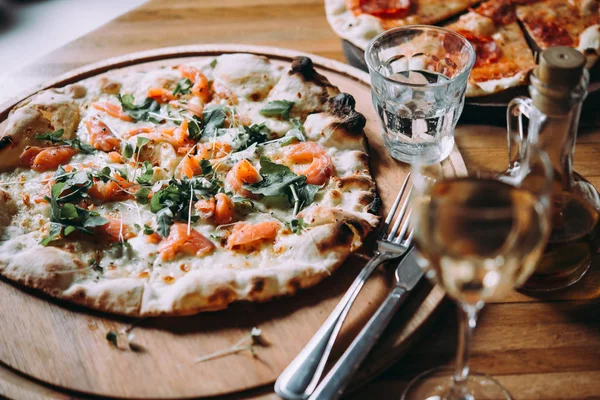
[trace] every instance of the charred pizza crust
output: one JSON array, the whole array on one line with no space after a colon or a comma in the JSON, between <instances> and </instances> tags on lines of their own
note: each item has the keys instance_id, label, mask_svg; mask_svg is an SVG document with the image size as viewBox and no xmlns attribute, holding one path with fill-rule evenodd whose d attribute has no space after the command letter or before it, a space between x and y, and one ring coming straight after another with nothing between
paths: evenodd
<instances>
[{"instance_id":1,"label":"charred pizza crust","mask_svg":"<svg viewBox=\"0 0 600 400\"><path fill-rule=\"evenodd\" d=\"M282 226L275 241L238 253L222 246L223 239L215 239L216 251L204 257L182 256L166 263L157 258L157 245L149 244L141 232L129 240L133 257L120 258L104 245L84 238L64 239L49 247L38 243L48 233L49 205L41 196L53 172L39 173L23 167L20 155L27 145L48 146L48 142L36 140L34 135L63 128L66 138L78 138L83 142L89 141L84 123L99 112L89 105L122 92L144 95L149 86L174 84L178 71L170 66L143 71L115 70L66 87L42 91L16 106L0 127L0 166L4 172L0 176L0 274L9 279L61 299L103 311L134 316L185 315L224 308L238 300L265 301L314 285L337 269L350 253L360 247L368 233L378 224L375 182L370 174L364 133L365 119L357 110L351 95L341 93L314 69L311 60L305 57L296 58L287 71L273 65L264 57L246 54L221 55L212 63L191 64L205 73L213 86L218 82L229 96L223 102L236 98L239 110L254 121L266 123L275 135L282 136L289 127L289 122L261 117L256 106L275 100L296 101L290 116L302 121L307 141L315 142L329 153L336 172L319 188L314 203L297 214L303 219L305 228L299 235ZM120 213L122 226L137 220L150 224L154 215L145 208L129 199L96 205L97 212L113 215ZM147 158L153 165L153 180L160 183L165 171L174 175L182 157L163 143L150 148ZM99 151L93 156L77 154L70 163L74 165L114 166L105 151ZM275 218L280 211L264 207L245 216L249 222ZM121 126L131 127L136 124L102 115L112 131L122 131ZM200 222L190 227L206 234L217 231L215 224ZM262 152L276 160L283 150L268 144ZM89 266L88 257L96 257L103 272ZM256 161L256 156L244 151L248 159Z\"/></svg>"}]
</instances>

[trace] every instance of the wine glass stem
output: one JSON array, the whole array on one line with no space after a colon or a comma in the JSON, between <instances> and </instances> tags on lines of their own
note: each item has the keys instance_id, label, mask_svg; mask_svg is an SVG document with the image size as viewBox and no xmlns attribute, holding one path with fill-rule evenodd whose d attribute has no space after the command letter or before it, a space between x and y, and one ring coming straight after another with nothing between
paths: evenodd
<instances>
[{"instance_id":1,"label":"wine glass stem","mask_svg":"<svg viewBox=\"0 0 600 400\"><path fill-rule=\"evenodd\" d=\"M469 374L469 368L468 363L470 352L470 348L472 336L477 323L477 315L482 306L467 304L458 304L459 338L457 352L455 372L453 378L453 386L447 398L453 400L464 399L468 399L472 398L466 386L466 382Z\"/></svg>"}]
</instances>

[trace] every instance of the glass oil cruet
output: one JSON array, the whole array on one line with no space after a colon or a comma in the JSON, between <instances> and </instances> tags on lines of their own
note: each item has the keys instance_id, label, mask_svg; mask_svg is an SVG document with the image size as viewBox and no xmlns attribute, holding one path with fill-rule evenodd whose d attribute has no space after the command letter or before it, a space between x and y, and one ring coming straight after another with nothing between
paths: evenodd
<instances>
[{"instance_id":1,"label":"glass oil cruet","mask_svg":"<svg viewBox=\"0 0 600 400\"><path fill-rule=\"evenodd\" d=\"M510 144L510 139L517 130L524 145L528 142L535 142L548 154L554 170L552 193L551 216L552 231L543 255L533 274L522 286L523 290L548 291L568 287L581 279L590 267L591 259L600 245L599 231L600 195L591 183L573 170L573 163L578 125L582 103L586 96L589 76L585 66L585 56L571 48L560 46L550 48L540 53L539 66L531 73L531 83L529 87L530 98L520 97L513 99L508 108L509 157L513 158L510 168L519 168L518 158L514 157L514 143ZM523 125L523 115L529 119L528 127Z\"/></svg>"}]
</instances>

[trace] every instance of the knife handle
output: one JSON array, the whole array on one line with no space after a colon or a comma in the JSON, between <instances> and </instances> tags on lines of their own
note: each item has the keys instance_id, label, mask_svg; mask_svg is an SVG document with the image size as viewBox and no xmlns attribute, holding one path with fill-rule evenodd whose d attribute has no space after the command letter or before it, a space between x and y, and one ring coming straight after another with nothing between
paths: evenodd
<instances>
[{"instance_id":1,"label":"knife handle","mask_svg":"<svg viewBox=\"0 0 600 400\"><path fill-rule=\"evenodd\" d=\"M309 400L334 400L339 398L364 360L387 326L405 299L408 292L404 287L396 286L384 302L344 353L310 397Z\"/></svg>"},{"instance_id":2,"label":"knife handle","mask_svg":"<svg viewBox=\"0 0 600 400\"><path fill-rule=\"evenodd\" d=\"M325 322L296 357L281 374L275 384L275 392L284 399L302 400L307 398L312 393L320 378L331 350L349 310L365 282L380 263L386 262L386 253L378 253L365 265L348 290Z\"/></svg>"}]
</instances>

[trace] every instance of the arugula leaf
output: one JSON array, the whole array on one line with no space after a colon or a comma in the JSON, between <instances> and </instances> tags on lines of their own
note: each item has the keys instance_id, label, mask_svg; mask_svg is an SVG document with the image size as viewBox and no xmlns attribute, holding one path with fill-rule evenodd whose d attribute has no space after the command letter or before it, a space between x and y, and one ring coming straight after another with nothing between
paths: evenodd
<instances>
[{"instance_id":1,"label":"arugula leaf","mask_svg":"<svg viewBox=\"0 0 600 400\"><path fill-rule=\"evenodd\" d=\"M91 146L89 144L83 143L77 138L71 139L61 139L64 133L64 129L60 129L53 132L47 132L43 134L39 134L34 137L38 140L44 140L52 142L50 143L62 144L67 145L79 151L84 154L91 154L95 152L95 149Z\"/></svg>"},{"instance_id":2,"label":"arugula leaf","mask_svg":"<svg viewBox=\"0 0 600 400\"><path fill-rule=\"evenodd\" d=\"M130 94L123 95L119 94L117 96L123 110L132 118L137 121L149 121L160 124L161 120L155 118L149 113L160 113L160 106L158 102L151 98L146 98L143 103L136 105L134 96Z\"/></svg>"},{"instance_id":3,"label":"arugula leaf","mask_svg":"<svg viewBox=\"0 0 600 400\"><path fill-rule=\"evenodd\" d=\"M142 147L151 141L149 138L138 136L137 139L136 143L137 145L137 150L141 149Z\"/></svg>"},{"instance_id":4,"label":"arugula leaf","mask_svg":"<svg viewBox=\"0 0 600 400\"><path fill-rule=\"evenodd\" d=\"M94 258L92 258L88 260L88 263L90 266L95 272L102 273L104 272L104 270L97 260Z\"/></svg>"},{"instance_id":5,"label":"arugula leaf","mask_svg":"<svg viewBox=\"0 0 600 400\"><path fill-rule=\"evenodd\" d=\"M300 210L313 203L316 194L320 188L319 186L311 184L305 184L297 187L297 194L300 202L297 211L293 214L296 214Z\"/></svg>"},{"instance_id":6,"label":"arugula leaf","mask_svg":"<svg viewBox=\"0 0 600 400\"><path fill-rule=\"evenodd\" d=\"M111 174L112 173L111 168L107 166L103 168L95 174L95 177L102 181L103 182L107 182L112 179Z\"/></svg>"},{"instance_id":7,"label":"arugula leaf","mask_svg":"<svg viewBox=\"0 0 600 400\"><path fill-rule=\"evenodd\" d=\"M306 141L306 138L301 129L296 128L292 128L280 139L279 139L281 146L285 146L289 145L293 143L302 142Z\"/></svg>"},{"instance_id":8,"label":"arugula leaf","mask_svg":"<svg viewBox=\"0 0 600 400\"><path fill-rule=\"evenodd\" d=\"M295 118L291 120L291 121L295 128L290 129L280 140L281 146L286 146L295 142L302 142L306 141L306 133L304 127L302 123L299 119Z\"/></svg>"},{"instance_id":9,"label":"arugula leaf","mask_svg":"<svg viewBox=\"0 0 600 400\"><path fill-rule=\"evenodd\" d=\"M119 169L117 169L117 172L123 179L128 180L128 171L126 167Z\"/></svg>"},{"instance_id":10,"label":"arugula leaf","mask_svg":"<svg viewBox=\"0 0 600 400\"><path fill-rule=\"evenodd\" d=\"M152 213L156 214L157 226L157 232L164 237L168 236L170 228L174 221L187 221L189 217L193 221L199 219L197 215L189 215L189 206L190 202L195 202L201 198L207 198L213 196L217 193L222 190L223 183L215 179L208 180L206 177L195 177L191 179L185 178L181 180L172 179L168 186L156 192L153 196L150 202L150 209ZM206 184L207 179L210 183Z\"/></svg>"},{"instance_id":11,"label":"arugula leaf","mask_svg":"<svg viewBox=\"0 0 600 400\"><path fill-rule=\"evenodd\" d=\"M305 175L297 175L286 166L272 162L267 158L262 156L260 160L261 167L259 171L263 180L255 184L244 184L243 187L254 194L258 194L269 197L278 196L287 196L290 203L294 205L294 215L302 209L312 203L316 194L319 190L319 186L307 184Z\"/></svg>"},{"instance_id":12,"label":"arugula leaf","mask_svg":"<svg viewBox=\"0 0 600 400\"><path fill-rule=\"evenodd\" d=\"M70 203L65 203L61 210L61 219L66 219L73 220L77 218L78 216L77 209L74 204Z\"/></svg>"},{"instance_id":13,"label":"arugula leaf","mask_svg":"<svg viewBox=\"0 0 600 400\"><path fill-rule=\"evenodd\" d=\"M196 141L197 141L201 138L202 134L201 130L202 126L202 120L196 116L194 116L189 120L188 127L188 134L190 139Z\"/></svg>"},{"instance_id":14,"label":"arugula leaf","mask_svg":"<svg viewBox=\"0 0 600 400\"><path fill-rule=\"evenodd\" d=\"M237 208L241 208L251 210L255 209L254 208L254 203L249 199L239 195L235 195L230 196L231 199L236 207Z\"/></svg>"},{"instance_id":15,"label":"arugula leaf","mask_svg":"<svg viewBox=\"0 0 600 400\"><path fill-rule=\"evenodd\" d=\"M45 246L62 236L67 236L76 231L78 231L89 234L93 233L90 228L104 225L109 222L107 218L101 216L99 213L82 208L75 205L88 196L87 191L93 186L93 178L92 174L87 172L74 170L67 174L62 167L59 167L55 176L55 182L51 188L50 203L51 207L50 214L50 227L48 235L39 243ZM106 173L103 168L102 175Z\"/></svg>"},{"instance_id":16,"label":"arugula leaf","mask_svg":"<svg viewBox=\"0 0 600 400\"><path fill-rule=\"evenodd\" d=\"M292 232L293 233L300 235L305 227L304 223L303 218L294 218L290 221L285 223L285 224Z\"/></svg>"},{"instance_id":17,"label":"arugula leaf","mask_svg":"<svg viewBox=\"0 0 600 400\"><path fill-rule=\"evenodd\" d=\"M203 160L200 160L200 166L202 171L202 175L206 175L213 174L214 172L212 165L209 160L205 159L201 159Z\"/></svg>"},{"instance_id":18,"label":"arugula leaf","mask_svg":"<svg viewBox=\"0 0 600 400\"><path fill-rule=\"evenodd\" d=\"M263 179L259 182L255 184L244 184L243 187L255 194L259 194L265 196L281 196L289 194L288 186L292 184L299 183L304 184L306 181L306 177L301 175L297 175L291 171L288 167L271 161L267 158L263 156L260 159L260 173Z\"/></svg>"},{"instance_id":19,"label":"arugula leaf","mask_svg":"<svg viewBox=\"0 0 600 400\"><path fill-rule=\"evenodd\" d=\"M215 68L215 67L217 64L218 60L216 58L212 60L210 64L209 64L211 68Z\"/></svg>"},{"instance_id":20,"label":"arugula leaf","mask_svg":"<svg viewBox=\"0 0 600 400\"><path fill-rule=\"evenodd\" d=\"M170 226L173 224L174 220L172 211L168 207L160 210L157 214L157 225L158 223L157 232L161 237L168 237L170 230Z\"/></svg>"},{"instance_id":21,"label":"arugula leaf","mask_svg":"<svg viewBox=\"0 0 600 400\"><path fill-rule=\"evenodd\" d=\"M284 121L289 119L290 112L292 108L295 103L290 101L284 100L276 100L270 102L260 110L260 114L267 117L281 117Z\"/></svg>"},{"instance_id":22,"label":"arugula leaf","mask_svg":"<svg viewBox=\"0 0 600 400\"><path fill-rule=\"evenodd\" d=\"M135 197L137 202L144 205L148 204L148 196L150 192L149 188L143 187L142 187L135 193Z\"/></svg>"},{"instance_id":23,"label":"arugula leaf","mask_svg":"<svg viewBox=\"0 0 600 400\"><path fill-rule=\"evenodd\" d=\"M245 141L239 146L237 150L240 151L245 150L253 144L259 144L268 141L268 138L271 133L270 129L266 127L264 123L260 124L254 124L249 127L244 126L244 131L247 137Z\"/></svg>"},{"instance_id":24,"label":"arugula leaf","mask_svg":"<svg viewBox=\"0 0 600 400\"><path fill-rule=\"evenodd\" d=\"M87 192L93 185L93 180L91 174L81 171L74 170L68 174L56 179L57 183L52 187L51 192L52 196L55 197L56 201L60 203L65 203L70 202L77 203L85 197L87 197Z\"/></svg>"},{"instance_id":25,"label":"arugula leaf","mask_svg":"<svg viewBox=\"0 0 600 400\"><path fill-rule=\"evenodd\" d=\"M297 118L292 118L291 121L295 128L301 131L301 132L304 136L306 134L303 123Z\"/></svg>"},{"instance_id":26,"label":"arugula leaf","mask_svg":"<svg viewBox=\"0 0 600 400\"><path fill-rule=\"evenodd\" d=\"M146 235L150 235L154 233L154 230L150 227L151 226L145 225L143 227L143 233Z\"/></svg>"},{"instance_id":27,"label":"arugula leaf","mask_svg":"<svg viewBox=\"0 0 600 400\"><path fill-rule=\"evenodd\" d=\"M86 210L77 207L79 214L84 213L87 215L84 221L84 227L91 228L105 225L109 222L107 218L103 217L98 213L94 211L90 212Z\"/></svg>"},{"instance_id":28,"label":"arugula leaf","mask_svg":"<svg viewBox=\"0 0 600 400\"><path fill-rule=\"evenodd\" d=\"M213 105L206 108L202 113L202 117L204 125L203 135L209 137L216 136L218 129L222 127L224 124L227 114L226 108L222 105Z\"/></svg>"},{"instance_id":29,"label":"arugula leaf","mask_svg":"<svg viewBox=\"0 0 600 400\"><path fill-rule=\"evenodd\" d=\"M193 84L190 79L186 78L182 78L177 84L174 90L173 91L173 95L182 94L186 94L190 93L190 90L193 85Z\"/></svg>"},{"instance_id":30,"label":"arugula leaf","mask_svg":"<svg viewBox=\"0 0 600 400\"><path fill-rule=\"evenodd\" d=\"M132 145L128 143L126 143L122 154L126 159L130 159L133 155L134 151L134 149Z\"/></svg>"},{"instance_id":31,"label":"arugula leaf","mask_svg":"<svg viewBox=\"0 0 600 400\"><path fill-rule=\"evenodd\" d=\"M64 236L68 236L68 235L76 230L76 228L75 227L70 225L70 226L65 227L63 231Z\"/></svg>"},{"instance_id":32,"label":"arugula leaf","mask_svg":"<svg viewBox=\"0 0 600 400\"><path fill-rule=\"evenodd\" d=\"M157 224L157 232L164 237L168 236L170 228L174 221L175 214L179 214L182 220L185 213L187 217L187 207L184 203L186 199L185 192L181 191L176 182L172 181L170 186L165 187L154 194L150 202L151 213L152 212L156 214Z\"/></svg>"},{"instance_id":33,"label":"arugula leaf","mask_svg":"<svg viewBox=\"0 0 600 400\"><path fill-rule=\"evenodd\" d=\"M140 176L136 179L138 183L145 185L145 184L149 184L152 178L154 172L153 167L151 163L145 160L142 166L142 171Z\"/></svg>"},{"instance_id":34,"label":"arugula leaf","mask_svg":"<svg viewBox=\"0 0 600 400\"><path fill-rule=\"evenodd\" d=\"M41 245L46 246L51 242L57 239L61 233L62 229L62 225L55 223L51 223L50 226L48 236L41 240L40 243Z\"/></svg>"},{"instance_id":35,"label":"arugula leaf","mask_svg":"<svg viewBox=\"0 0 600 400\"><path fill-rule=\"evenodd\" d=\"M61 129L51 132L50 131L43 134L37 134L34 139L41 140L45 140L53 142L60 142L61 138L64 133L64 129Z\"/></svg>"}]
</instances>

